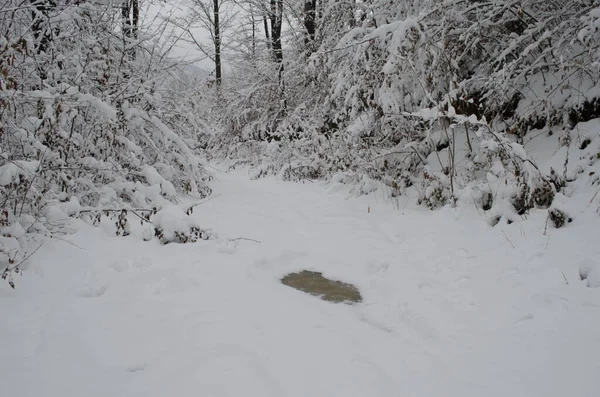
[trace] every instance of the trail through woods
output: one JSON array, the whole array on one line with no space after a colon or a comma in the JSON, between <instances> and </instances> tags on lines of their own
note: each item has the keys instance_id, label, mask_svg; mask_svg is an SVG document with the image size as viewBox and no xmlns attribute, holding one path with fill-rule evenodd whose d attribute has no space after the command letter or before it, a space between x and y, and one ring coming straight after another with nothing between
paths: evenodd
<instances>
[{"instance_id":1,"label":"trail through woods","mask_svg":"<svg viewBox=\"0 0 600 397\"><path fill-rule=\"evenodd\" d=\"M218 173L212 187L219 196L197 207L194 216L215 233L216 239L183 245L145 242L135 236L115 237L106 225L94 228L81 223L76 234L46 243L28 264L14 291L3 285L0 289L2 395L14 397L199 396L324 396L392 396L531 397L596 396L600 386L600 288L600 269L590 267L600 259L597 244L597 217L582 212L575 223L563 229L551 229L544 235L544 216L541 211L522 224L488 226L474 207L445 208L437 212L406 205L401 196L399 209L376 194L349 199L343 187L318 183L285 183L272 178L248 181L247 170ZM333 304L280 284L279 279L287 273L304 269L321 272L327 277L357 285L364 300L356 305Z\"/></svg>"}]
</instances>

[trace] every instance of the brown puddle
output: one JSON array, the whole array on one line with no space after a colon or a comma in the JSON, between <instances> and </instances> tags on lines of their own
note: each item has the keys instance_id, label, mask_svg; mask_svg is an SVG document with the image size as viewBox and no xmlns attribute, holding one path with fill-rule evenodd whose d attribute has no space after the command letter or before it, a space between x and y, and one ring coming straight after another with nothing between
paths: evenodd
<instances>
[{"instance_id":1,"label":"brown puddle","mask_svg":"<svg viewBox=\"0 0 600 397\"><path fill-rule=\"evenodd\" d=\"M338 303L347 303L349 304L361 302L362 298L358 289L353 285L339 281L327 279L320 272L316 272L304 270L300 272L287 274L280 281L285 285L312 295L317 296L326 301Z\"/></svg>"}]
</instances>

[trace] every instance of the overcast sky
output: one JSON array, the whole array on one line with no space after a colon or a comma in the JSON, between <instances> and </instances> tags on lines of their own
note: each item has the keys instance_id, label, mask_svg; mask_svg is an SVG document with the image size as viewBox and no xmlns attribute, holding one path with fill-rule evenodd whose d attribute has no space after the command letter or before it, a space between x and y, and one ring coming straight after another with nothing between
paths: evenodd
<instances>
[{"instance_id":1,"label":"overcast sky","mask_svg":"<svg viewBox=\"0 0 600 397\"><path fill-rule=\"evenodd\" d=\"M172 15L181 17L185 15L186 4L186 0L143 0L142 6L143 10L142 19L143 23L152 23L156 16L165 18ZM173 50L173 56L178 57L182 57L187 60L205 58L199 50L194 45L180 42L179 46ZM194 29L193 32L195 39L202 43L210 43L209 38L209 34L203 29ZM209 59L203 59L195 65L208 70L215 68L213 62Z\"/></svg>"}]
</instances>

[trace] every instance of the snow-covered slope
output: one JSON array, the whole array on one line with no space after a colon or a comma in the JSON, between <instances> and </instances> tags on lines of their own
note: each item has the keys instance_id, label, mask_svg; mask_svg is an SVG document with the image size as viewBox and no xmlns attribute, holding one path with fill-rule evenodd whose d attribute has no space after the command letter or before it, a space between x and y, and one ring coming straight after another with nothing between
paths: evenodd
<instances>
[{"instance_id":1,"label":"snow-covered slope","mask_svg":"<svg viewBox=\"0 0 600 397\"><path fill-rule=\"evenodd\" d=\"M471 205L433 212L399 200L399 209L377 194L347 200L341 186L287 183L268 178L250 182L244 169L218 175L213 187L220 196L197 207L194 216L219 238L187 245L144 242L136 236L116 237L103 228L80 225L80 231L62 241L48 241L30 261L15 291L0 283L1 340L0 373L2 395L14 397L199 396L299 396L388 396L533 397L596 397L600 386L600 290L600 262L597 233L600 224L595 206L581 207L575 221L561 229L550 228L544 235L546 211L534 211L527 222L489 226ZM330 304L278 283L282 274L301 269L320 270L328 277L354 283L362 290L363 302L355 306Z\"/></svg>"}]
</instances>

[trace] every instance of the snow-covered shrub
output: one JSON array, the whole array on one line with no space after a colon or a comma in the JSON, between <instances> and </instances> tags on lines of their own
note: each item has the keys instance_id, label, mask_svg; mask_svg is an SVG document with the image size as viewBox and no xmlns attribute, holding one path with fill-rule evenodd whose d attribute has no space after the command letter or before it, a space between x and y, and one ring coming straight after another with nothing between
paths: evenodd
<instances>
[{"instance_id":1,"label":"snow-covered shrub","mask_svg":"<svg viewBox=\"0 0 600 397\"><path fill-rule=\"evenodd\" d=\"M185 135L202 134L201 126L191 127L194 122L184 115L190 112L180 106L186 92L174 96L170 88L178 76L163 70L176 70L177 65L168 59L160 43L151 41L151 31L140 32L150 49L142 46L131 59L122 41L113 39L113 28L120 25L120 16L112 10L112 2L92 2L73 5L67 2L59 8L50 10L47 16L50 22L57 24L56 33L47 45L52 49L52 54L42 53L31 59L25 56L6 66L10 75L23 74L22 69L31 69L30 77L21 81L18 90L3 90L1 95L10 97L19 104L6 108L3 114L4 130L5 165L27 162L27 166L20 165L31 175L35 171L38 176L35 182L60 202L66 194L80 196L87 205L96 206L95 198L102 195L98 190L107 186L116 193L115 201L126 204L147 206L173 200L178 192L206 195L205 174L197 156L185 142ZM35 37L26 43L28 54L36 51ZM61 62L55 63L52 57L58 57ZM143 189L154 186L158 189Z\"/></svg>"},{"instance_id":2,"label":"snow-covered shrub","mask_svg":"<svg viewBox=\"0 0 600 397\"><path fill-rule=\"evenodd\" d=\"M572 210L568 205L568 199L565 195L558 193L556 197L552 204L548 210L548 220L556 229L560 228L573 221L573 219L570 214Z\"/></svg>"},{"instance_id":3,"label":"snow-covered shrub","mask_svg":"<svg viewBox=\"0 0 600 397\"><path fill-rule=\"evenodd\" d=\"M195 242L199 239L208 239L210 236L209 232L202 230L196 220L187 213L181 207L174 205L167 205L151 218L153 224L155 236L161 244L178 243L188 243Z\"/></svg>"},{"instance_id":4,"label":"snow-covered shrub","mask_svg":"<svg viewBox=\"0 0 600 397\"><path fill-rule=\"evenodd\" d=\"M584 281L586 286L592 288L600 288L600 266L591 259L581 260L579 271L579 276L581 281Z\"/></svg>"},{"instance_id":5,"label":"snow-covered shrub","mask_svg":"<svg viewBox=\"0 0 600 397\"><path fill-rule=\"evenodd\" d=\"M25 231L19 223L10 220L8 211L4 209L0 215L0 277L8 282L11 287L15 288L13 280L13 274L19 274L19 264L23 257L21 244L20 240L24 237Z\"/></svg>"},{"instance_id":6,"label":"snow-covered shrub","mask_svg":"<svg viewBox=\"0 0 600 397\"><path fill-rule=\"evenodd\" d=\"M11 225L28 213L41 224L49 223L50 207L78 203L87 215L99 209L114 215L118 234L128 235L124 210L158 208L177 200L177 195L184 193L204 197L210 193L207 183L209 177L193 144L207 129L200 119L201 113L192 109L195 96L194 78L169 57L170 41L155 38L164 26L136 27L135 34L124 25L120 8L123 3L115 0L94 0L82 2L60 0L36 5L34 12L15 1L8 1L2 5L14 11L0 13L0 211L6 211ZM79 216L79 211L67 211L66 216Z\"/></svg>"},{"instance_id":7,"label":"snow-covered shrub","mask_svg":"<svg viewBox=\"0 0 600 397\"><path fill-rule=\"evenodd\" d=\"M552 222L556 228L560 228L566 224L564 223L570 222L572 221L570 217L562 211L556 208L553 208L549 210L549 218Z\"/></svg>"},{"instance_id":8,"label":"snow-covered shrub","mask_svg":"<svg viewBox=\"0 0 600 397\"><path fill-rule=\"evenodd\" d=\"M484 193L481 200L483 210L490 210L492 219L506 218L508 222L513 222L533 208L548 208L552 203L556 194L556 189L549 176L543 174L533 161L529 159L523 147L505 136L494 131L489 127L480 125L476 135L479 146L474 148L474 153L472 160L475 165L473 169L487 174L485 179L475 180L471 183Z\"/></svg>"},{"instance_id":9,"label":"snow-covered shrub","mask_svg":"<svg viewBox=\"0 0 600 397\"><path fill-rule=\"evenodd\" d=\"M425 172L422 184L422 189L419 200L421 204L425 205L432 210L443 206L449 203L452 197L448 179L445 175L433 176Z\"/></svg>"},{"instance_id":10,"label":"snow-covered shrub","mask_svg":"<svg viewBox=\"0 0 600 397\"><path fill-rule=\"evenodd\" d=\"M401 1L377 0L366 2L332 0L318 13L315 38L307 38L304 31L293 31L294 21L302 26L303 11L299 5L290 5L291 30L284 53L283 74L271 55L269 41L256 41L254 25L233 65L234 72L216 97L225 110L218 120L222 133L210 140L217 157L240 158L253 166L252 177L274 174L284 179L327 178L340 174L354 192L371 192L371 181L379 182L395 196L413 188L423 204L433 209L460 200L473 201L493 219L519 220L533 208L547 209L570 179L564 173L540 170L522 147L528 134L572 130L575 124L600 116L600 50L600 15L595 1L584 0L540 2L531 0L451 1Z\"/></svg>"}]
</instances>

